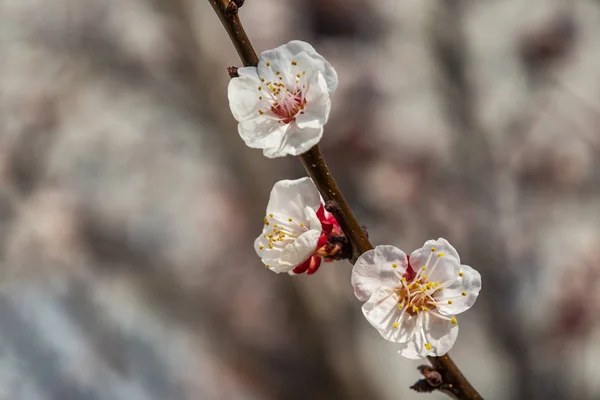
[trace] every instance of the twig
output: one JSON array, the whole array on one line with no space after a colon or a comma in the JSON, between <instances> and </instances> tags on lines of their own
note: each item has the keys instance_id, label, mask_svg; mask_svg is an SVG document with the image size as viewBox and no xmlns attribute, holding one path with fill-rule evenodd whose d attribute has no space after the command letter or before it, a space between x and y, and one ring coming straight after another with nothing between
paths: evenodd
<instances>
[{"instance_id":1,"label":"twig","mask_svg":"<svg viewBox=\"0 0 600 400\"><path fill-rule=\"evenodd\" d=\"M326 202L335 202L336 206L333 211L344 233L353 247L352 263L363 253L373 248L367 236L366 230L359 224L331 174L323 159L318 144L302 155L300 158L308 174L312 179ZM449 356L445 355L441 357L427 357L432 365L431 369L420 368L426 379L414 385L422 387L424 382L433 390L441 391L456 399L465 400L482 400L482 398L464 376ZM232 42L245 66L256 66L258 62L258 57L245 32L237 14L230 11L230 0L208 0L211 4L228 33ZM436 371L441 377L441 384L438 379L433 382L430 375Z\"/></svg>"},{"instance_id":2,"label":"twig","mask_svg":"<svg viewBox=\"0 0 600 400\"><path fill-rule=\"evenodd\" d=\"M352 257L350 261L354 264L357 258L363 253L373 248L372 244L369 241L365 231L357 221L343 195L329 171L323 159L318 145L316 145L307 152L301 155L300 158L307 172L317 187L323 198L327 202L334 202L335 206L331 210L347 238L352 246Z\"/></svg>"},{"instance_id":3,"label":"twig","mask_svg":"<svg viewBox=\"0 0 600 400\"><path fill-rule=\"evenodd\" d=\"M227 0L209 0L209 1L225 28L240 58L245 66L256 66L258 63L258 57L245 32L242 26L237 13L230 12L229 4L231 3L235 4L239 8L239 3L232 2Z\"/></svg>"}]
</instances>

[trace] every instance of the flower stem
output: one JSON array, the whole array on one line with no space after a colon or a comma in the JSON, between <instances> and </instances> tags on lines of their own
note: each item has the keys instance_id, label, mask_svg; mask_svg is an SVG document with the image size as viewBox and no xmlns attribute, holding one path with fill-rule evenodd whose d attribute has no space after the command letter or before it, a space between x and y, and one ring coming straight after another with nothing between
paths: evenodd
<instances>
[{"instance_id":1,"label":"flower stem","mask_svg":"<svg viewBox=\"0 0 600 400\"><path fill-rule=\"evenodd\" d=\"M326 202L335 202L336 206L332 211L344 233L352 245L353 251L352 264L363 253L373 248L366 234L366 230L361 227L350 208L324 161L317 144L308 151L300 156L302 162L306 170ZM441 375L443 384L435 387L431 386L431 391L438 390L460 400L482 400L482 398L460 371L456 365L448 355L440 357L428 357L434 370ZM224 26L244 66L256 66L258 62L258 57L240 21L237 13L228 12L229 0L208 0Z\"/></svg>"}]
</instances>

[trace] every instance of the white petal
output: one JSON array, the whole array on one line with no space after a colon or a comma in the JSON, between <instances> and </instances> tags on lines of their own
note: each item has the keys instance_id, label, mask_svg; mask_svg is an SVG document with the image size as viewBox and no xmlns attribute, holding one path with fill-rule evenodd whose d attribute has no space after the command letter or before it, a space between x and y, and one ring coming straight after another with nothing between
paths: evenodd
<instances>
[{"instance_id":1,"label":"white petal","mask_svg":"<svg viewBox=\"0 0 600 400\"><path fill-rule=\"evenodd\" d=\"M401 286L400 276L405 272L408 265L408 261L404 252L396 247L388 245L382 246L378 246L373 250L369 250L361 255L356 262L353 268L351 281L354 288L355 294L360 301L367 301L380 287L393 288ZM392 266L396 263L396 267Z\"/></svg>"},{"instance_id":2,"label":"white petal","mask_svg":"<svg viewBox=\"0 0 600 400\"><path fill-rule=\"evenodd\" d=\"M304 211L305 221L307 221L306 224L310 230L317 230L322 233L322 225L317 215L315 210L311 207L310 206L306 206Z\"/></svg>"},{"instance_id":3,"label":"white petal","mask_svg":"<svg viewBox=\"0 0 600 400\"><path fill-rule=\"evenodd\" d=\"M421 355L421 352L417 350L417 346L416 341L412 340L409 342L401 343L400 346L400 350L398 350L398 353L404 357L409 359L416 360L426 358Z\"/></svg>"},{"instance_id":4,"label":"white petal","mask_svg":"<svg viewBox=\"0 0 600 400\"><path fill-rule=\"evenodd\" d=\"M329 95L327 91L327 86L324 78L322 74L319 72L314 75L311 82L309 83L307 92L305 97L307 104L303 114L301 113L297 115L296 120L297 126L302 129L307 128L318 128L323 126L328 120L331 108L331 103Z\"/></svg>"},{"instance_id":5,"label":"white petal","mask_svg":"<svg viewBox=\"0 0 600 400\"><path fill-rule=\"evenodd\" d=\"M392 289L385 288L381 288L374 293L367 302L363 305L362 310L365 317L369 322L386 340L394 342L403 343L407 342L414 332L416 323L416 318L407 313L404 308L398 309L398 297ZM398 323L395 328L395 323Z\"/></svg>"},{"instance_id":6,"label":"white petal","mask_svg":"<svg viewBox=\"0 0 600 400\"><path fill-rule=\"evenodd\" d=\"M443 238L439 238L438 240L430 240L425 243L422 248L415 250L410 256L411 265L416 270L427 264L427 261L430 260L428 264L430 270L439 255L443 255L442 259L445 265L460 265L460 259L456 250L451 246L447 240ZM454 270L448 272L447 268L439 268L443 275L450 277L454 275ZM435 280L444 281L443 276L436 276ZM432 276L430 280L434 280Z\"/></svg>"},{"instance_id":7,"label":"white petal","mask_svg":"<svg viewBox=\"0 0 600 400\"><path fill-rule=\"evenodd\" d=\"M443 252L446 257L454 257L460 265L460 259L457 251L447 240L443 238L439 238L438 240L429 240L424 244L422 248L415 250L411 255L411 264L416 265L424 265L432 251L436 254ZM412 263L414 259L415 264Z\"/></svg>"},{"instance_id":8,"label":"white petal","mask_svg":"<svg viewBox=\"0 0 600 400\"><path fill-rule=\"evenodd\" d=\"M284 137L289 126L288 124L280 124L275 120L266 116L258 114L251 118L241 121L238 125L238 132L246 145L252 148L268 149L276 154L277 150L281 147ZM278 157L276 155L270 158Z\"/></svg>"},{"instance_id":9,"label":"white petal","mask_svg":"<svg viewBox=\"0 0 600 400\"><path fill-rule=\"evenodd\" d=\"M425 355L441 356L447 353L453 346L456 340L459 331L458 324L452 324L452 322L448 320L437 318L434 316L429 315L425 320L425 334L428 342L432 347L431 352L423 347L422 354Z\"/></svg>"},{"instance_id":10,"label":"white petal","mask_svg":"<svg viewBox=\"0 0 600 400\"><path fill-rule=\"evenodd\" d=\"M256 67L245 67L238 70L240 76L229 81L228 88L228 98L231 111L237 121L242 121L259 115L258 111L261 103L259 99L260 94L258 88L261 84L258 76Z\"/></svg>"},{"instance_id":11,"label":"white petal","mask_svg":"<svg viewBox=\"0 0 600 400\"><path fill-rule=\"evenodd\" d=\"M480 274L475 270L469 266L465 265L461 265L459 270L463 273L462 277L458 276L452 284L441 291L436 293L436 299L440 313L447 315L459 314L469 309L475 302L481 289L482 284ZM447 299L452 299L452 304L449 304ZM465 296L461 295L465 292Z\"/></svg>"},{"instance_id":12,"label":"white petal","mask_svg":"<svg viewBox=\"0 0 600 400\"><path fill-rule=\"evenodd\" d=\"M306 65L313 67L306 71L308 75L313 71L318 71L322 73L327 84L329 96L333 95L337 88L338 84L338 77L336 72L329 62L326 61L324 57L317 53L311 46L304 42L296 41L289 43L303 43L307 47L303 47L303 51L298 51L295 56L298 61L298 65L302 67Z\"/></svg>"},{"instance_id":13,"label":"white petal","mask_svg":"<svg viewBox=\"0 0 600 400\"><path fill-rule=\"evenodd\" d=\"M283 249L280 259L282 263L293 265L295 267L299 265L308 259L315 252L318 240L321 234L321 230L309 230L301 235L295 240Z\"/></svg>"},{"instance_id":14,"label":"white petal","mask_svg":"<svg viewBox=\"0 0 600 400\"><path fill-rule=\"evenodd\" d=\"M293 56L298 54L302 52L305 52L309 54L317 54L317 53L313 46L306 42L298 40L293 40L282 46L282 48L288 53L290 58Z\"/></svg>"},{"instance_id":15,"label":"white petal","mask_svg":"<svg viewBox=\"0 0 600 400\"><path fill-rule=\"evenodd\" d=\"M280 213L300 221L305 219L305 208L309 207L316 211L321 206L320 195L310 177L305 177L294 180L281 180L275 183L271 192L267 209L267 214L272 213Z\"/></svg>"},{"instance_id":16,"label":"white petal","mask_svg":"<svg viewBox=\"0 0 600 400\"><path fill-rule=\"evenodd\" d=\"M258 73L268 81L276 81L276 76L273 71L280 71L284 80L289 80L289 78L294 76L296 71L305 71L310 76L313 72L318 71L322 73L327 84L328 90L330 96L334 93L338 85L338 80L337 73L329 63L319 54L315 50L310 44L300 41L292 41L275 49L262 52L259 58ZM297 68L292 69L292 61L297 61ZM265 66L268 61L270 66ZM293 82L283 82L288 84Z\"/></svg>"},{"instance_id":17,"label":"white petal","mask_svg":"<svg viewBox=\"0 0 600 400\"><path fill-rule=\"evenodd\" d=\"M446 354L453 346L456 340L458 333L458 324L452 324L450 321L437 318L429 314L420 314L420 320L416 327L416 331L410 341L402 343L399 352L402 356L411 359L422 359L428 356L440 356ZM426 342L430 345L432 349L427 349ZM425 341L421 332L421 327L425 335Z\"/></svg>"},{"instance_id":18,"label":"white petal","mask_svg":"<svg viewBox=\"0 0 600 400\"><path fill-rule=\"evenodd\" d=\"M292 123L283 138L281 146L277 151L277 154L297 156L304 153L319 142L323 134L323 127L321 126L315 128L309 127L302 129L298 127L295 123Z\"/></svg>"},{"instance_id":19,"label":"white petal","mask_svg":"<svg viewBox=\"0 0 600 400\"><path fill-rule=\"evenodd\" d=\"M429 268L428 276L428 280L432 282L438 282L443 283L448 281L452 281L456 278L458 273L460 269L460 265L454 257L450 257L444 256L439 257L438 254L434 254L430 263ZM412 256L411 258L411 264L412 262Z\"/></svg>"},{"instance_id":20,"label":"white petal","mask_svg":"<svg viewBox=\"0 0 600 400\"><path fill-rule=\"evenodd\" d=\"M399 317L401 310L398 309L398 297L391 288L380 288L363 304L362 309L363 313L368 322L381 333L385 338L385 333L391 330L393 322Z\"/></svg>"},{"instance_id":21,"label":"white petal","mask_svg":"<svg viewBox=\"0 0 600 400\"><path fill-rule=\"evenodd\" d=\"M256 252L261 258L262 264L268 265L270 270L277 273L283 273L291 271L295 266L288 263L284 263L280 261L280 256L282 252L281 249L277 248L270 249L268 246L269 240L264 238L263 233L258 237L257 237L254 243L254 247ZM260 246L263 246L263 249L260 249Z\"/></svg>"}]
</instances>

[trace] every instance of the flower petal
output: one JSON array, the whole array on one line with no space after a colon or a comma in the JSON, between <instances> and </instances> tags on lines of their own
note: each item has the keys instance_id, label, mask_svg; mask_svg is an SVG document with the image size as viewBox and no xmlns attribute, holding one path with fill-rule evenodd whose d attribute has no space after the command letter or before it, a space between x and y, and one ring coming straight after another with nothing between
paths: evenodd
<instances>
[{"instance_id":1,"label":"flower petal","mask_svg":"<svg viewBox=\"0 0 600 400\"><path fill-rule=\"evenodd\" d=\"M364 315L368 322L385 336L386 332L391 330L394 320L398 318L402 310L398 310L398 297L394 291L390 288L385 287L377 289L369 299L368 301L363 304L362 309Z\"/></svg>"},{"instance_id":2,"label":"flower petal","mask_svg":"<svg viewBox=\"0 0 600 400\"><path fill-rule=\"evenodd\" d=\"M291 155L296 156L304 153L319 142L323 134L323 127L321 126L315 128L311 127L307 127L303 129L299 128L295 123L292 123L283 138L281 145L275 153L277 157L284 155ZM275 158L267 154L265 149L265 156L271 158Z\"/></svg>"},{"instance_id":3,"label":"flower petal","mask_svg":"<svg viewBox=\"0 0 600 400\"><path fill-rule=\"evenodd\" d=\"M364 301L368 300L379 288L394 288L401 285L400 280L401 275L405 272L408 265L408 261L404 252L396 247L388 245L377 246L377 247L362 254L356 262L353 268L351 281L354 288L355 294L359 300Z\"/></svg>"},{"instance_id":4,"label":"flower petal","mask_svg":"<svg viewBox=\"0 0 600 400\"><path fill-rule=\"evenodd\" d=\"M419 315L415 332L410 341L402 343L399 352L402 356L411 359L422 359L428 356L441 356L447 353L453 346L456 340L459 330L457 325L448 320L441 319L426 313ZM426 343L430 345L430 349L426 348Z\"/></svg>"},{"instance_id":5,"label":"flower petal","mask_svg":"<svg viewBox=\"0 0 600 400\"><path fill-rule=\"evenodd\" d=\"M258 111L260 107L259 93L258 88L261 84L260 80L258 76L256 67L246 67L238 69L240 76L229 81L228 88L228 96L230 108L234 118L238 121L242 121L259 115Z\"/></svg>"},{"instance_id":6,"label":"flower petal","mask_svg":"<svg viewBox=\"0 0 600 400\"><path fill-rule=\"evenodd\" d=\"M440 238L437 240L430 240L425 243L422 248L415 250L410 256L410 261L411 265L416 271L423 266L427 265L429 269L428 275L430 281L436 281L443 282L454 279L459 270L460 260L458 253L450 244L446 239ZM433 267L436 262L439 264L435 267Z\"/></svg>"},{"instance_id":7,"label":"flower petal","mask_svg":"<svg viewBox=\"0 0 600 400\"><path fill-rule=\"evenodd\" d=\"M460 265L460 271L464 276L457 276L455 281L449 286L445 288L440 292L437 292L435 297L440 313L447 315L459 314L469 309L475 303L482 286L480 273L469 266L465 265ZM451 304L448 303L450 298Z\"/></svg>"},{"instance_id":8,"label":"flower petal","mask_svg":"<svg viewBox=\"0 0 600 400\"><path fill-rule=\"evenodd\" d=\"M264 238L263 234L259 235L254 242L254 247L257 254L261 257L261 261L272 271L278 273L285 273L291 271L295 266L288 263L281 262L280 257L282 250L278 248L268 248L269 240ZM260 248L262 245L262 249Z\"/></svg>"},{"instance_id":9,"label":"flower petal","mask_svg":"<svg viewBox=\"0 0 600 400\"><path fill-rule=\"evenodd\" d=\"M258 74L268 81L276 81L276 76L274 71L281 71L280 75L286 85L291 84L290 77L293 79L294 74L286 73L291 70L292 62L297 62L297 71L304 71L309 75L316 71L320 71L323 75L327 83L329 95L333 95L338 85L338 79L337 74L331 65L320 55L316 51L311 45L305 42L295 40L274 49L263 52L259 56Z\"/></svg>"},{"instance_id":10,"label":"flower petal","mask_svg":"<svg viewBox=\"0 0 600 400\"><path fill-rule=\"evenodd\" d=\"M406 308L398 308L398 296L392 289L386 288L380 288L375 292L363 306L362 310L365 317L369 322L386 340L394 342L403 343L407 342L413 335L416 325L416 318L408 313Z\"/></svg>"},{"instance_id":11,"label":"flower petal","mask_svg":"<svg viewBox=\"0 0 600 400\"><path fill-rule=\"evenodd\" d=\"M246 119L238 123L238 132L240 136L244 141L248 147L264 149L279 149L289 125L280 124L275 120L266 116L257 115L255 117Z\"/></svg>"},{"instance_id":12,"label":"flower petal","mask_svg":"<svg viewBox=\"0 0 600 400\"><path fill-rule=\"evenodd\" d=\"M438 318L429 314L426 314L425 322L424 326L425 334L429 344L432 346L431 352L427 351L427 349L423 349L423 354L426 355L441 356L447 353L453 346L457 338L458 332L459 331L458 324L454 324L449 320Z\"/></svg>"},{"instance_id":13,"label":"flower petal","mask_svg":"<svg viewBox=\"0 0 600 400\"><path fill-rule=\"evenodd\" d=\"M267 207L267 214L272 212L277 213L281 213L295 219L302 220L306 219L306 207L316 210L320 207L321 202L320 195L311 179L307 177L294 180L280 180L273 186ZM314 217L310 216L310 227L316 229L318 220L315 212ZM320 221L318 225L320 228Z\"/></svg>"},{"instance_id":14,"label":"flower petal","mask_svg":"<svg viewBox=\"0 0 600 400\"><path fill-rule=\"evenodd\" d=\"M314 76L308 86L306 97L306 107L303 112L297 115L296 120L296 124L300 129L309 128L318 128L323 126L328 120L331 108L331 103L326 84L325 79L319 71Z\"/></svg>"},{"instance_id":15,"label":"flower petal","mask_svg":"<svg viewBox=\"0 0 600 400\"><path fill-rule=\"evenodd\" d=\"M307 226L312 230L317 230L321 232L322 232L322 225L315 211L312 207L307 205L304 210L304 215L305 219L307 222ZM320 202L320 198L319 196L319 200Z\"/></svg>"},{"instance_id":16,"label":"flower petal","mask_svg":"<svg viewBox=\"0 0 600 400\"><path fill-rule=\"evenodd\" d=\"M280 259L282 263L293 265L294 267L300 265L312 255L316 249L317 243L322 231L318 230L309 230L301 235L285 247L281 253Z\"/></svg>"}]
</instances>

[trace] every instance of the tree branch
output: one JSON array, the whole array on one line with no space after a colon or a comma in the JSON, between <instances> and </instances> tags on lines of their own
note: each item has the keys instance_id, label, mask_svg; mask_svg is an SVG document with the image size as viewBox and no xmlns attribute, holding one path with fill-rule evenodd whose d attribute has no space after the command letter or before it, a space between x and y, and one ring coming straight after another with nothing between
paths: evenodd
<instances>
[{"instance_id":1,"label":"tree branch","mask_svg":"<svg viewBox=\"0 0 600 400\"><path fill-rule=\"evenodd\" d=\"M326 202L335 202L336 206L332 210L344 233L353 247L352 264L363 253L373 248L367 236L365 229L359 224L324 161L317 144L307 152L299 156L306 170ZM430 379L425 379L423 383L429 385L429 391L437 390L457 399L464 400L482 400L482 398L460 371L456 365L448 355L440 357L428 357L433 368L426 372L437 371L441 376L441 384L436 381L435 386L431 384ZM229 0L208 0L219 17L240 57L245 66L256 66L258 62L258 57L243 28L236 12L231 11ZM423 384L419 385L421 381L414 385L423 388Z\"/></svg>"},{"instance_id":2,"label":"tree branch","mask_svg":"<svg viewBox=\"0 0 600 400\"><path fill-rule=\"evenodd\" d=\"M368 238L365 230L357 221L343 195L329 171L323 159L318 145L316 145L307 152L299 156L308 174L312 179L323 198L327 202L334 202L335 206L331 210L347 238L352 246L353 252L351 261L352 265L361 254L373 248Z\"/></svg>"}]
</instances>

